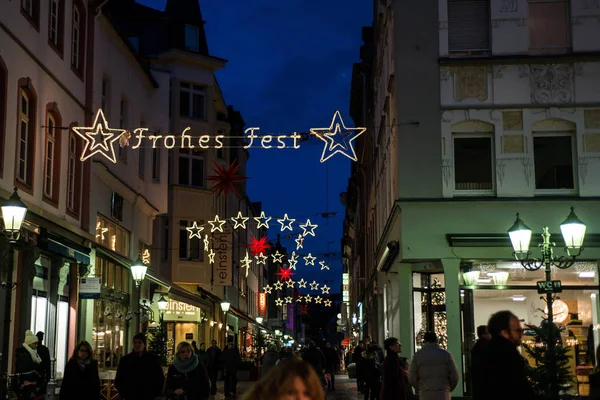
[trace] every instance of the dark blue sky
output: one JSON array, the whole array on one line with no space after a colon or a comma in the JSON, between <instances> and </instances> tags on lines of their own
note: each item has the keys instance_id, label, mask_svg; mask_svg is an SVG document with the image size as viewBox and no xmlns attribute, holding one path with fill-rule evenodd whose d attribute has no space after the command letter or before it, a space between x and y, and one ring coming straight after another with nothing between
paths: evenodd
<instances>
[{"instance_id":1,"label":"dark blue sky","mask_svg":"<svg viewBox=\"0 0 600 400\"><path fill-rule=\"evenodd\" d=\"M262 133L308 132L311 127L328 127L335 111L339 109L347 126L354 126L348 114L352 63L359 61L362 27L372 23L372 0L200 0L210 54L229 60L225 68L216 74L227 104L242 112L247 126L259 126ZM308 236L301 252L311 253L322 260L325 252L334 252L335 256L325 259L331 270L316 273L320 267L305 267L302 259L298 264L298 274L293 277L320 281L335 280L332 291L339 292L341 283L341 265L340 242L344 210L338 195L346 190L350 161L337 153L325 165L319 162L324 143L313 137L298 150L272 150L252 149L248 166L249 194L252 201L262 201L265 212L270 216L281 216L285 213L303 223L309 218L319 226L316 230L316 237ZM141 3L163 10L166 0L137 0ZM274 239L280 225L272 219L269 239ZM290 252L295 249L295 242L290 239L281 242ZM328 211L337 212L337 216L324 220L320 214Z\"/></svg>"}]
</instances>

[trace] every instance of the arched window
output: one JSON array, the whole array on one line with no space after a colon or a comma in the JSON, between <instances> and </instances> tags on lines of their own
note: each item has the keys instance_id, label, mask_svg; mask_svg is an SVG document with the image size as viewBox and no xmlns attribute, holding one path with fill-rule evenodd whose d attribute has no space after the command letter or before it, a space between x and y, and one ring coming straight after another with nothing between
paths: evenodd
<instances>
[{"instance_id":1,"label":"arched window","mask_svg":"<svg viewBox=\"0 0 600 400\"><path fill-rule=\"evenodd\" d=\"M574 169L576 153L575 139L576 125L572 122L560 119L551 119L537 122L532 125L535 178L535 190L541 194L574 194L576 190L575 167Z\"/></svg>"},{"instance_id":2,"label":"arched window","mask_svg":"<svg viewBox=\"0 0 600 400\"><path fill-rule=\"evenodd\" d=\"M61 157L62 119L56 103L49 103L46 107L46 120L44 153L43 180L43 197L44 201L58 208L59 199L60 177Z\"/></svg>"},{"instance_id":3,"label":"arched window","mask_svg":"<svg viewBox=\"0 0 600 400\"><path fill-rule=\"evenodd\" d=\"M494 125L481 121L465 121L455 124L452 128L452 140L454 163L454 190L456 194L481 195L493 195L495 190L494 169Z\"/></svg>"},{"instance_id":4,"label":"arched window","mask_svg":"<svg viewBox=\"0 0 600 400\"><path fill-rule=\"evenodd\" d=\"M18 116L16 152L15 185L29 194L33 194L35 146L36 130L36 125L37 95L30 78L21 78L18 82Z\"/></svg>"},{"instance_id":5,"label":"arched window","mask_svg":"<svg viewBox=\"0 0 600 400\"><path fill-rule=\"evenodd\" d=\"M71 66L73 71L83 80L85 52L86 22L86 10L82 0L74 0L72 9L71 20Z\"/></svg>"}]
</instances>

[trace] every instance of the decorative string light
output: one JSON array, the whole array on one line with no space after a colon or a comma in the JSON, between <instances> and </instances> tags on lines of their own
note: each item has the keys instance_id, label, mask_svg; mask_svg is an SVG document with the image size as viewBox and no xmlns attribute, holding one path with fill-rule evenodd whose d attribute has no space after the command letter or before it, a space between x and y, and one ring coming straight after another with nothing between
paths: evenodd
<instances>
[{"instance_id":1,"label":"decorative string light","mask_svg":"<svg viewBox=\"0 0 600 400\"><path fill-rule=\"evenodd\" d=\"M265 265L268 259L268 258L265 254L261 253L260 253L256 255L255 254L255 258L258 265L262 264Z\"/></svg>"},{"instance_id":2,"label":"decorative string light","mask_svg":"<svg viewBox=\"0 0 600 400\"><path fill-rule=\"evenodd\" d=\"M294 288L296 282L291 279L290 279L286 281L287 288Z\"/></svg>"},{"instance_id":3,"label":"decorative string light","mask_svg":"<svg viewBox=\"0 0 600 400\"><path fill-rule=\"evenodd\" d=\"M274 255L273 253L271 256L273 260L274 263L281 263L283 262L283 258L284 254L279 253L279 251L276 251Z\"/></svg>"},{"instance_id":4,"label":"decorative string light","mask_svg":"<svg viewBox=\"0 0 600 400\"><path fill-rule=\"evenodd\" d=\"M83 151L79 161L85 161L96 154L101 155L113 163L117 163L114 147L114 143L127 131L123 129L110 129L103 112L100 108L96 113L94 121L91 127L72 127L73 132L82 138L84 142Z\"/></svg>"},{"instance_id":5,"label":"decorative string light","mask_svg":"<svg viewBox=\"0 0 600 400\"><path fill-rule=\"evenodd\" d=\"M249 256L248 251L246 251L245 256L240 262L242 266L242 268L246 268L246 277L248 277L248 272L251 266L252 261L250 257Z\"/></svg>"},{"instance_id":6,"label":"decorative string light","mask_svg":"<svg viewBox=\"0 0 600 400\"><path fill-rule=\"evenodd\" d=\"M309 220L308 218L305 224L301 224L300 226L303 231L302 236L305 237L308 235L312 235L314 237L316 236L314 230L319 226L315 224L311 224L310 218Z\"/></svg>"},{"instance_id":7,"label":"decorative string light","mask_svg":"<svg viewBox=\"0 0 600 400\"><path fill-rule=\"evenodd\" d=\"M278 306L283 306L283 300L279 298L278 297L275 301L275 304Z\"/></svg>"},{"instance_id":8,"label":"decorative string light","mask_svg":"<svg viewBox=\"0 0 600 400\"><path fill-rule=\"evenodd\" d=\"M302 278L301 280L296 283L298 283L298 287L301 288L306 288L307 282Z\"/></svg>"},{"instance_id":9,"label":"decorative string light","mask_svg":"<svg viewBox=\"0 0 600 400\"><path fill-rule=\"evenodd\" d=\"M263 227L269 230L269 226L268 222L273 218L269 217L266 217L265 212L263 211L261 211L261 213L259 217L254 217L254 220L258 223L257 228L257 229L261 229L259 228Z\"/></svg>"},{"instance_id":10,"label":"decorative string light","mask_svg":"<svg viewBox=\"0 0 600 400\"><path fill-rule=\"evenodd\" d=\"M321 288L322 294L329 294L330 289L331 288L326 285L323 285Z\"/></svg>"},{"instance_id":11,"label":"decorative string light","mask_svg":"<svg viewBox=\"0 0 600 400\"><path fill-rule=\"evenodd\" d=\"M311 255L313 254L309 253L308 255L303 257L305 262L306 267L307 266L310 265L314 266L314 263L316 259L317 258Z\"/></svg>"},{"instance_id":12,"label":"decorative string light","mask_svg":"<svg viewBox=\"0 0 600 400\"><path fill-rule=\"evenodd\" d=\"M231 219L234 223L234 229L236 229L236 230L241 227L243 229L247 229L246 227L246 223L249 219L249 217L245 217L243 216L241 211L239 211L236 217L232 217Z\"/></svg>"},{"instance_id":13,"label":"decorative string light","mask_svg":"<svg viewBox=\"0 0 600 400\"><path fill-rule=\"evenodd\" d=\"M274 283L274 289L277 290L282 290L283 288L283 283L280 281L278 281Z\"/></svg>"},{"instance_id":14,"label":"decorative string light","mask_svg":"<svg viewBox=\"0 0 600 400\"><path fill-rule=\"evenodd\" d=\"M206 234L203 243L204 241L204 250L207 251L209 250L210 244L210 240L208 234Z\"/></svg>"},{"instance_id":15,"label":"decorative string light","mask_svg":"<svg viewBox=\"0 0 600 400\"><path fill-rule=\"evenodd\" d=\"M332 303L332 301L328 299L324 301L324 303L325 307L331 307Z\"/></svg>"},{"instance_id":16,"label":"decorative string light","mask_svg":"<svg viewBox=\"0 0 600 400\"><path fill-rule=\"evenodd\" d=\"M315 304L321 304L321 303L323 299L322 300L321 296L317 295L315 298Z\"/></svg>"},{"instance_id":17,"label":"decorative string light","mask_svg":"<svg viewBox=\"0 0 600 400\"><path fill-rule=\"evenodd\" d=\"M298 261L299 256L297 255L296 254L294 250L289 258L288 256L288 260L289 268L292 269L296 270L296 265Z\"/></svg>"},{"instance_id":18,"label":"decorative string light","mask_svg":"<svg viewBox=\"0 0 600 400\"><path fill-rule=\"evenodd\" d=\"M186 229L189 233L188 239L192 239L196 237L201 240L202 238L201 232L204 230L204 226L200 225L198 225L196 221L193 221L193 223L191 227L186 227Z\"/></svg>"},{"instance_id":19,"label":"decorative string light","mask_svg":"<svg viewBox=\"0 0 600 400\"><path fill-rule=\"evenodd\" d=\"M277 223L278 221L281 225L281 232L285 231L286 229L292 231L293 231L293 227L292 226L295 221L295 219L291 219L289 218L287 213L286 212L283 219L277 219Z\"/></svg>"},{"instance_id":20,"label":"decorative string light","mask_svg":"<svg viewBox=\"0 0 600 400\"><path fill-rule=\"evenodd\" d=\"M297 239L295 240L296 242L296 250L303 248L303 244L304 238L302 235L303 234L299 234Z\"/></svg>"},{"instance_id":21,"label":"decorative string light","mask_svg":"<svg viewBox=\"0 0 600 400\"><path fill-rule=\"evenodd\" d=\"M326 264L325 266L325 261L320 261L319 263L321 267L321 270L330 270L330 269Z\"/></svg>"},{"instance_id":22,"label":"decorative string light","mask_svg":"<svg viewBox=\"0 0 600 400\"><path fill-rule=\"evenodd\" d=\"M306 303L310 303L312 300L312 298L310 294L306 294L304 297L304 300Z\"/></svg>"},{"instance_id":23,"label":"decorative string light","mask_svg":"<svg viewBox=\"0 0 600 400\"><path fill-rule=\"evenodd\" d=\"M324 142L324 146L320 161L322 163L326 161L334 155L338 153L354 161L358 161L352 142L358 138L362 134L367 130L363 127L353 128L346 127L339 111L335 111L331 124L328 128L311 128L310 132L315 135Z\"/></svg>"},{"instance_id":24,"label":"decorative string light","mask_svg":"<svg viewBox=\"0 0 600 400\"><path fill-rule=\"evenodd\" d=\"M267 294L271 294L273 289L268 283L263 289L263 291Z\"/></svg>"},{"instance_id":25,"label":"decorative string light","mask_svg":"<svg viewBox=\"0 0 600 400\"><path fill-rule=\"evenodd\" d=\"M318 290L319 290L319 283L315 281L313 281L310 285L311 290L315 291Z\"/></svg>"},{"instance_id":26,"label":"decorative string light","mask_svg":"<svg viewBox=\"0 0 600 400\"><path fill-rule=\"evenodd\" d=\"M226 222L226 220L220 220L219 216L215 214L215 218L211 221L207 221L211 226L211 233L215 232L216 231L223 232L223 226Z\"/></svg>"},{"instance_id":27,"label":"decorative string light","mask_svg":"<svg viewBox=\"0 0 600 400\"><path fill-rule=\"evenodd\" d=\"M289 296L288 295L285 299L286 304L291 304L293 300L293 298Z\"/></svg>"},{"instance_id":28,"label":"decorative string light","mask_svg":"<svg viewBox=\"0 0 600 400\"><path fill-rule=\"evenodd\" d=\"M215 260L215 253L212 248L211 250L210 248L210 251L208 255L209 257L209 263L214 264Z\"/></svg>"}]
</instances>

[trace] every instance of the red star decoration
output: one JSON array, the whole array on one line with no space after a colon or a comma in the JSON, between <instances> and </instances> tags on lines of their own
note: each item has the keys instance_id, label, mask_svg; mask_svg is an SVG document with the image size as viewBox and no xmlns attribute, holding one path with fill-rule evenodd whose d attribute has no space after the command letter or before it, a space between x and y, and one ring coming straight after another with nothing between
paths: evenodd
<instances>
[{"instance_id":1,"label":"red star decoration","mask_svg":"<svg viewBox=\"0 0 600 400\"><path fill-rule=\"evenodd\" d=\"M300 305L299 310L300 310L300 314L301 316L308 315L308 305Z\"/></svg>"},{"instance_id":2,"label":"red star decoration","mask_svg":"<svg viewBox=\"0 0 600 400\"><path fill-rule=\"evenodd\" d=\"M246 176L240 175L239 171L240 165L237 161L233 161L227 169L214 161L215 169L215 175L208 176L207 179L214 182L212 190L219 196L224 192L226 199L230 190L239 197L239 193L236 186L239 183L245 182L248 178Z\"/></svg>"},{"instance_id":3,"label":"red star decoration","mask_svg":"<svg viewBox=\"0 0 600 400\"><path fill-rule=\"evenodd\" d=\"M280 277L280 281L284 281L287 280L292 279L292 275L294 275L294 273L288 268L289 269L282 268L280 265L279 268L279 272L275 273L275 275L279 275Z\"/></svg>"},{"instance_id":4,"label":"red star decoration","mask_svg":"<svg viewBox=\"0 0 600 400\"><path fill-rule=\"evenodd\" d=\"M257 256L255 255L261 254L265 255L267 249L271 248L271 246L267 241L267 236L265 236L258 240L254 237L251 238L251 242L247 247L252 250L251 251L252 256Z\"/></svg>"}]
</instances>

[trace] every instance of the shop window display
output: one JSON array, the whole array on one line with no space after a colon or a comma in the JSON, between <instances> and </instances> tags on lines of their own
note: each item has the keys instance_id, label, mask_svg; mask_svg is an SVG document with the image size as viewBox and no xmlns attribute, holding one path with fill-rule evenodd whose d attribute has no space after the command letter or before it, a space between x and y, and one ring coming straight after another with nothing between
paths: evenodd
<instances>
[{"instance_id":1,"label":"shop window display","mask_svg":"<svg viewBox=\"0 0 600 400\"><path fill-rule=\"evenodd\" d=\"M432 331L436 333L440 347L447 348L447 319L446 308L445 283L443 274L419 273L413 273L413 291L415 342L415 349L420 350L425 332Z\"/></svg>"}]
</instances>

